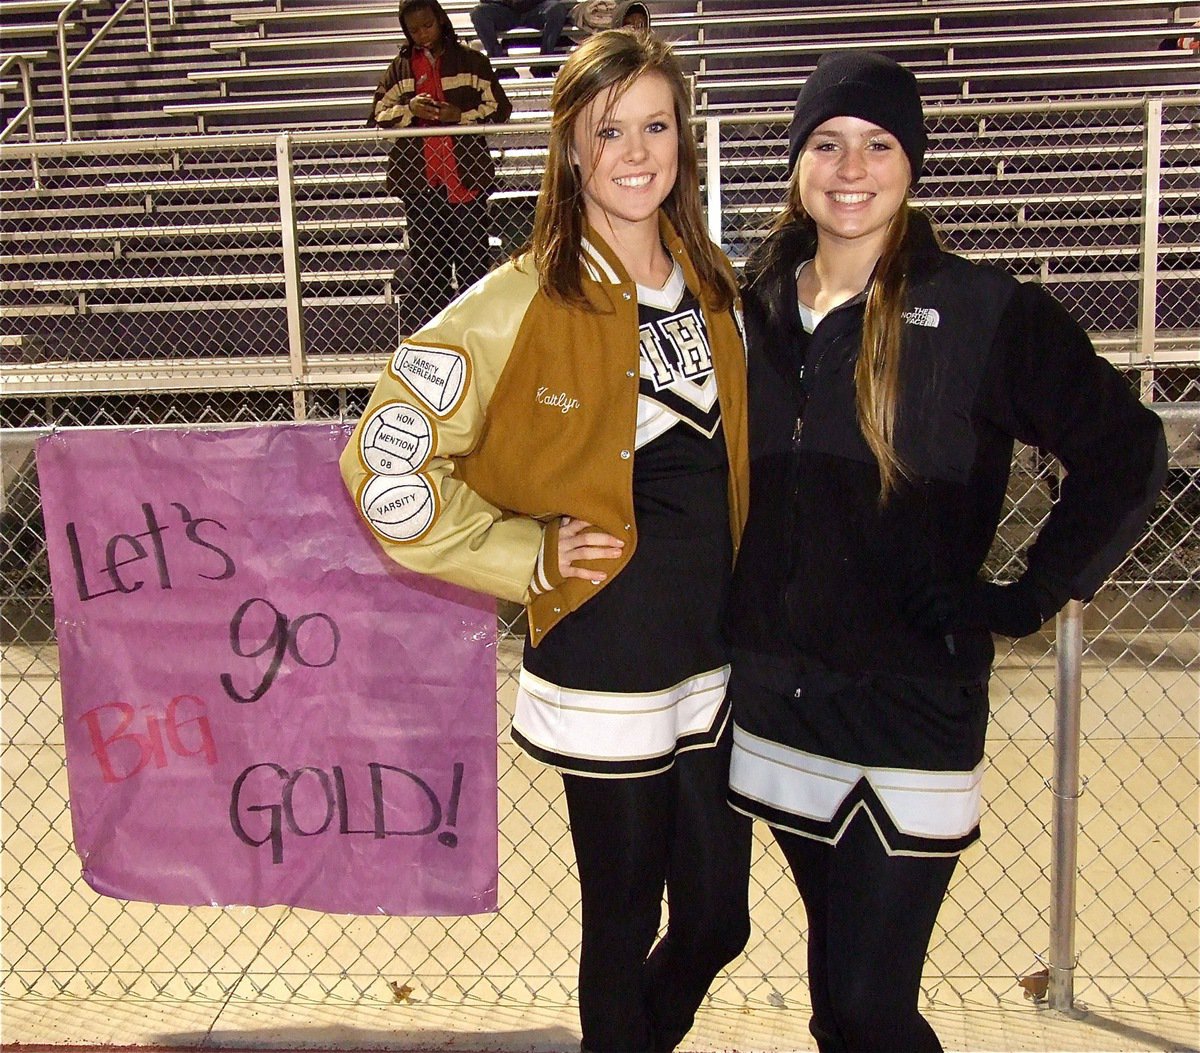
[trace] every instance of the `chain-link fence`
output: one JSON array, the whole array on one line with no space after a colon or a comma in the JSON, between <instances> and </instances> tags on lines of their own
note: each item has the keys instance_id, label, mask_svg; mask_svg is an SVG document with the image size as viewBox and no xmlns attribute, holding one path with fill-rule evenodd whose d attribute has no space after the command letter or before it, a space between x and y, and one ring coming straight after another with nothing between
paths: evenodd
<instances>
[{"instance_id":1,"label":"chain-link fence","mask_svg":"<svg viewBox=\"0 0 1200 1053\"><path fill-rule=\"evenodd\" d=\"M520 653L519 618L498 649L502 909L494 916L454 919L343 918L290 909L190 909L103 900L84 885L70 842L57 659L32 441L45 426L191 424L356 417L384 357L414 320L413 303L430 277L412 266L412 220L383 184L391 135L322 134L41 147L36 182L26 148L0 158L5 191L3 296L3 646L4 993L250 997L267 989L319 1000L390 999L389 979L436 999L552 1003L573 998L578 940L577 890L557 775L528 760L505 740ZM932 112L929 169L917 196L955 249L1052 285L1142 392L1156 402L1200 401L1200 215L1200 99L1163 105L1106 103L1093 107L948 107ZM1146 536L1087 611L1083 664L1077 992L1082 999L1180 1003L1197 998L1196 859L1200 474L1196 407L1164 407L1173 435L1171 479ZM1055 669L1052 637L1039 634L999 655L993 684L984 841L958 870L925 975L934 1000L1003 999L1048 951ZM737 263L755 246L783 197L784 122L764 119L699 122L710 226ZM763 835L756 849L752 891L756 937L711 994L720 1004L786 1006L804 1004L804 920L792 883ZM490 252L509 252L527 237L545 156L544 129L487 130L501 178L491 205ZM1055 466L1021 449L991 567L1006 577L1055 494Z\"/></svg>"},{"instance_id":2,"label":"chain-link fence","mask_svg":"<svg viewBox=\"0 0 1200 1053\"><path fill-rule=\"evenodd\" d=\"M500 170L488 220L471 224L472 237L438 241L439 228L454 229L456 205L430 219L429 196L386 190L387 155L399 140L394 133L307 133L8 147L0 158L0 188L6 192L0 345L9 397L87 392L288 388L297 392L298 413L318 389L367 382L398 330L410 329L482 265L521 246L529 234L545 154L544 127L526 124L485 130ZM1156 400L1191 400L1199 394L1194 366L1200 361L1200 216L1195 207L1200 159L1200 102L1192 97L1150 101L930 107L931 148L915 198L954 250L1048 285L1088 328L1102 353L1139 370L1142 392ZM758 241L783 197L786 120L715 118L698 121L711 228L738 265ZM41 406L8 405L11 424L48 423Z\"/></svg>"}]
</instances>

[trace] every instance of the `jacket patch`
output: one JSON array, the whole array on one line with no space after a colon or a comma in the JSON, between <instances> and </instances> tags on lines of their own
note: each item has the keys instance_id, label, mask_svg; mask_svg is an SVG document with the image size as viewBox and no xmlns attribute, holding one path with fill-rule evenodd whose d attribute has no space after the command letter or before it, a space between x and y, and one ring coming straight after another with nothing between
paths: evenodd
<instances>
[{"instance_id":1,"label":"jacket patch","mask_svg":"<svg viewBox=\"0 0 1200 1053\"><path fill-rule=\"evenodd\" d=\"M380 407L369 417L360 433L360 452L363 463L369 470L381 475L405 475L418 471L427 461L433 446L433 424L419 408L395 400Z\"/></svg>"},{"instance_id":2,"label":"jacket patch","mask_svg":"<svg viewBox=\"0 0 1200 1053\"><path fill-rule=\"evenodd\" d=\"M940 324L940 314L935 308L913 308L902 313L902 320L907 324L930 328L938 328Z\"/></svg>"},{"instance_id":3,"label":"jacket patch","mask_svg":"<svg viewBox=\"0 0 1200 1053\"><path fill-rule=\"evenodd\" d=\"M581 406L581 402L565 391L553 393L547 387L543 386L538 388L535 398L537 404L557 409L564 415Z\"/></svg>"},{"instance_id":4,"label":"jacket patch","mask_svg":"<svg viewBox=\"0 0 1200 1053\"><path fill-rule=\"evenodd\" d=\"M359 494L359 506L364 517L375 532L388 541L407 543L417 541L428 531L437 513L437 498L431 483L425 475L413 474L401 476L373 476L368 479Z\"/></svg>"},{"instance_id":5,"label":"jacket patch","mask_svg":"<svg viewBox=\"0 0 1200 1053\"><path fill-rule=\"evenodd\" d=\"M467 387L469 364L464 352L451 349L405 342L399 347L389 367L393 376L403 381L436 416L445 417L455 409Z\"/></svg>"}]
</instances>

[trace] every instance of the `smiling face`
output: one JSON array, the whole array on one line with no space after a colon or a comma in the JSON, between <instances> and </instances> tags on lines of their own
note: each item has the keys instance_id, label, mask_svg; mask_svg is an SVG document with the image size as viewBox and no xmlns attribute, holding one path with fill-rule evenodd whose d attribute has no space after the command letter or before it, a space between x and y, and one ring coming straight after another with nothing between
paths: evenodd
<instances>
[{"instance_id":1,"label":"smiling face","mask_svg":"<svg viewBox=\"0 0 1200 1053\"><path fill-rule=\"evenodd\" d=\"M911 181L911 168L904 150L890 132L857 117L839 116L825 121L812 132L801 151L795 174L801 204L816 225L820 242L876 246L882 250L888 226L904 201Z\"/></svg>"},{"instance_id":2,"label":"smiling face","mask_svg":"<svg viewBox=\"0 0 1200 1053\"><path fill-rule=\"evenodd\" d=\"M576 122L571 139L572 162L577 166L588 221L597 229L618 232L646 224L657 226L657 212L674 187L678 170L679 136L673 93L667 80L657 72L642 73L612 105L612 87L593 99Z\"/></svg>"}]
</instances>

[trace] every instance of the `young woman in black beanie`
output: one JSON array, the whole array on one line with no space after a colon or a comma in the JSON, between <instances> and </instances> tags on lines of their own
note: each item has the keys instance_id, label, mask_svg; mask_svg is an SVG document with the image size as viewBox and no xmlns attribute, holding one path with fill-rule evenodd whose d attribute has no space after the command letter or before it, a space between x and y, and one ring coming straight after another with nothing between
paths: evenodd
<instances>
[{"instance_id":1,"label":"young woman in black beanie","mask_svg":"<svg viewBox=\"0 0 1200 1053\"><path fill-rule=\"evenodd\" d=\"M909 189L921 177L927 134L913 74L881 55L839 52L825 57L800 92L790 132L788 202L747 269L744 302L750 373L751 504L729 604L727 632L734 649L730 692L735 720L730 799L736 808L769 823L789 863L808 913L812 1030L822 1053L940 1051L938 1039L918 1010L920 976L933 925L960 852L977 839L993 632L1017 638L1034 632L1070 598L1090 598L1140 534L1164 475L1165 445L1158 417L1140 405L1121 376L1095 354L1085 333L1043 289L942 251L928 221L908 206ZM995 584L979 576L1001 514L1014 440L1049 449L1068 469L1059 499L1026 554L1026 571L1010 584Z\"/></svg>"}]
</instances>

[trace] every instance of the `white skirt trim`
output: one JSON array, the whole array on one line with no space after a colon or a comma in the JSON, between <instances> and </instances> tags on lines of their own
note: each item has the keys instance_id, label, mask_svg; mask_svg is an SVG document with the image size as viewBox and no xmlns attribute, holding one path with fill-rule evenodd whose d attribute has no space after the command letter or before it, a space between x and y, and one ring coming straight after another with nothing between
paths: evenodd
<instances>
[{"instance_id":1,"label":"white skirt trim","mask_svg":"<svg viewBox=\"0 0 1200 1053\"><path fill-rule=\"evenodd\" d=\"M519 677L515 711L512 726L523 738L547 753L593 761L647 761L673 754L680 739L695 735L707 736L721 713L730 669L725 665L660 691L621 694L565 688L548 682L522 669Z\"/></svg>"},{"instance_id":2,"label":"white skirt trim","mask_svg":"<svg viewBox=\"0 0 1200 1053\"><path fill-rule=\"evenodd\" d=\"M936 771L865 767L799 750L746 732L735 724L730 781L732 793L770 809L817 823L832 823L861 782L866 782L886 814L888 822L900 834L923 838L956 838L968 836L979 827L983 762L971 771ZM883 817L874 817L878 828ZM837 825L844 828L847 817Z\"/></svg>"}]
</instances>

